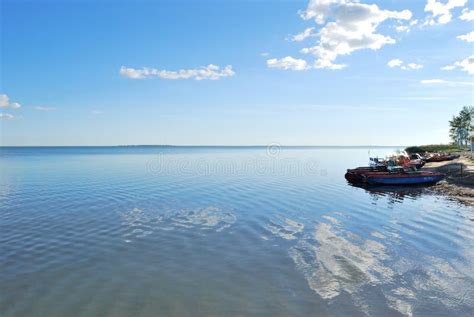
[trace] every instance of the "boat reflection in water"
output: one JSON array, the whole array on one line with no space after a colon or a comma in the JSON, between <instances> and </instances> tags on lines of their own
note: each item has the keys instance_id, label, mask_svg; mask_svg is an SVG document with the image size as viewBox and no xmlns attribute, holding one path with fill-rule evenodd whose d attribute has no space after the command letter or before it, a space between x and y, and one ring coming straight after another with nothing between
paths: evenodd
<instances>
[{"instance_id":1,"label":"boat reflection in water","mask_svg":"<svg viewBox=\"0 0 474 317\"><path fill-rule=\"evenodd\" d=\"M350 186L364 189L365 191L371 195L374 200L377 200L381 198L386 197L389 199L390 203L400 203L407 199L414 200L429 192L430 185L403 186L372 186L364 184L355 184L348 182Z\"/></svg>"}]
</instances>

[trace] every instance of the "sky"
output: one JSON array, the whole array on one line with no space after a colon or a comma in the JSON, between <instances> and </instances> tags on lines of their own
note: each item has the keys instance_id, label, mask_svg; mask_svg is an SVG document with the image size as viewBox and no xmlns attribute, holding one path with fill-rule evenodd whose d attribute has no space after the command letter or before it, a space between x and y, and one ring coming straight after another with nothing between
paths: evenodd
<instances>
[{"instance_id":1,"label":"sky","mask_svg":"<svg viewBox=\"0 0 474 317\"><path fill-rule=\"evenodd\" d=\"M474 0L299 0L159 1L1 0L0 144L4 146L43 145L114 145L137 144L195 145L416 145L448 142L448 120L464 106L474 106Z\"/></svg>"}]
</instances>

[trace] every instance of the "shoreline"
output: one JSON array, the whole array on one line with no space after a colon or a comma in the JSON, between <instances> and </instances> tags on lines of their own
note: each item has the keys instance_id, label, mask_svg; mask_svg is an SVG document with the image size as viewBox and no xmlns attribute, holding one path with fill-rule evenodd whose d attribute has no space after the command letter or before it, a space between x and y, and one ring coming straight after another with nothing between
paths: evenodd
<instances>
[{"instance_id":1,"label":"shoreline","mask_svg":"<svg viewBox=\"0 0 474 317\"><path fill-rule=\"evenodd\" d=\"M427 163L421 170L436 171L446 174L446 178L442 181L430 188L433 192L447 196L448 196L468 206L474 206L474 161L470 159L469 154L463 153L460 158L451 161Z\"/></svg>"}]
</instances>

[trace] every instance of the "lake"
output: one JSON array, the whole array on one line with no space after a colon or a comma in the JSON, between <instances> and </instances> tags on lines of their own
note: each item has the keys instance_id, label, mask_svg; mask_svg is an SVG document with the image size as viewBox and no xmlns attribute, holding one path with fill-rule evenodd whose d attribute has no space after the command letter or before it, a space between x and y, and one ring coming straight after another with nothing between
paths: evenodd
<instances>
[{"instance_id":1,"label":"lake","mask_svg":"<svg viewBox=\"0 0 474 317\"><path fill-rule=\"evenodd\" d=\"M331 147L273 147L104 147L0 148L0 316L357 316L470 316L474 308L474 210L446 197L436 195L427 188L374 188L369 190L349 185L344 178L345 169L368 164L368 156L385 156L395 148Z\"/></svg>"}]
</instances>

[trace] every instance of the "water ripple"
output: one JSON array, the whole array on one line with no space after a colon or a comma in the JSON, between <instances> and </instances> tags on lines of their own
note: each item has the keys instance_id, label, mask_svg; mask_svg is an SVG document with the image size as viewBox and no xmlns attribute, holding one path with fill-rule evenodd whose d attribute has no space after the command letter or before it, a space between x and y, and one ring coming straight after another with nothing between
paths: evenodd
<instances>
[{"instance_id":1,"label":"water ripple","mask_svg":"<svg viewBox=\"0 0 474 317\"><path fill-rule=\"evenodd\" d=\"M364 163L367 159L367 149L332 150L328 149L282 150L278 157L269 159L264 149L185 149L166 150L162 162L170 168L151 174L147 167L156 154L151 150L120 150L118 155L85 154L83 148L77 155L41 154L49 150L43 149L25 156L17 155L0 158L2 168L0 182L0 316L152 316L158 314L169 316L198 315L206 316L263 315L288 316L339 316L360 315L469 316L474 308L474 249L473 210L421 189L364 189L347 185L343 177L345 168ZM295 163L318 160L318 173L288 173ZM180 170L181 162L203 163L208 171ZM227 169L234 166L241 168L231 174Z\"/></svg>"},{"instance_id":2,"label":"water ripple","mask_svg":"<svg viewBox=\"0 0 474 317\"><path fill-rule=\"evenodd\" d=\"M124 234L125 242L131 242L131 238L142 238L152 234L154 230L172 230L181 228L188 229L196 228L202 230L213 230L220 232L230 227L237 219L235 215L229 211L225 211L216 207L208 207L204 208L171 210L162 211L160 210L146 210L135 208L127 212L119 213L123 224L129 227L129 230Z\"/></svg>"},{"instance_id":3,"label":"water ripple","mask_svg":"<svg viewBox=\"0 0 474 317\"><path fill-rule=\"evenodd\" d=\"M289 254L298 269L304 276L310 288L316 292L320 297L326 300L334 299L344 293L349 294L365 313L370 314L367 295L367 287L378 286L382 291L387 301L388 306L407 316L412 316L415 304L422 299L440 310L452 309L462 311L474 306L474 279L465 276L472 276L474 264L473 258L468 256L464 258L462 262L451 263L441 258L430 255L421 255L423 266L419 266L420 260L409 257L401 257L396 252L396 240L388 240L379 231L371 234L380 241L363 238L344 228L343 224L331 217L325 217L329 223L320 223L316 225L313 233L298 240L296 244L289 249Z\"/></svg>"}]
</instances>

